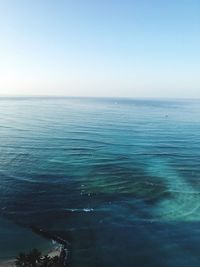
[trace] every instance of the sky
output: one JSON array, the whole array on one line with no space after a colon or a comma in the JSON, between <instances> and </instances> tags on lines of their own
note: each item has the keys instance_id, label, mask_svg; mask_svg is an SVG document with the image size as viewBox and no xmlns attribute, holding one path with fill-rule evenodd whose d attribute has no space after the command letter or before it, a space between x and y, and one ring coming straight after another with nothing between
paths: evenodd
<instances>
[{"instance_id":1,"label":"sky","mask_svg":"<svg viewBox=\"0 0 200 267\"><path fill-rule=\"evenodd\" d=\"M62 0L0 0L0 95L32 95L69 96L122 97L179 97L200 98L200 0Z\"/></svg>"}]
</instances>

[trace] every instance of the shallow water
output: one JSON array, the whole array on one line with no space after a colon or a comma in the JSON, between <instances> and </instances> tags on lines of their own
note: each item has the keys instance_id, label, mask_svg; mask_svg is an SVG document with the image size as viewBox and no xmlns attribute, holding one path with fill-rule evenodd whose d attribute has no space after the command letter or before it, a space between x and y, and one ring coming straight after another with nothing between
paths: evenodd
<instances>
[{"instance_id":1,"label":"shallow water","mask_svg":"<svg viewBox=\"0 0 200 267\"><path fill-rule=\"evenodd\" d=\"M17 252L35 247L46 248L52 244L30 232L29 225L41 227L68 237L72 240L73 250L73 267L98 266L124 266L173 267L200 266L200 178L200 102L193 100L154 100L51 98L0 98L0 213L1 217L0 224L1 239L0 244L0 258L14 257Z\"/></svg>"}]
</instances>

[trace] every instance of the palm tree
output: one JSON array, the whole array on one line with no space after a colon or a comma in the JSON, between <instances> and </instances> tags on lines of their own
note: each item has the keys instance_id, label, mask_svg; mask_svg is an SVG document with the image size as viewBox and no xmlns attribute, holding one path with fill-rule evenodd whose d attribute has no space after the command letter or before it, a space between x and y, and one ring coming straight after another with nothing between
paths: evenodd
<instances>
[{"instance_id":1,"label":"palm tree","mask_svg":"<svg viewBox=\"0 0 200 267\"><path fill-rule=\"evenodd\" d=\"M16 258L15 265L18 267L26 267L27 265L27 255L24 253L19 253L19 254Z\"/></svg>"},{"instance_id":2,"label":"palm tree","mask_svg":"<svg viewBox=\"0 0 200 267\"><path fill-rule=\"evenodd\" d=\"M49 256L45 255L42 259L40 267L51 267L51 258Z\"/></svg>"},{"instance_id":3,"label":"palm tree","mask_svg":"<svg viewBox=\"0 0 200 267\"><path fill-rule=\"evenodd\" d=\"M55 257L51 258L51 265L49 266L54 267L62 267L63 266L60 262L60 260L58 256L53 256Z\"/></svg>"},{"instance_id":4,"label":"palm tree","mask_svg":"<svg viewBox=\"0 0 200 267\"><path fill-rule=\"evenodd\" d=\"M32 249L34 250L31 250L29 254L27 255L27 259L29 264L28 266L32 267L36 267L41 261L41 256L42 258L41 252L36 249Z\"/></svg>"},{"instance_id":5,"label":"palm tree","mask_svg":"<svg viewBox=\"0 0 200 267\"><path fill-rule=\"evenodd\" d=\"M50 257L46 255L43 258L41 252L36 249L32 249L28 254L22 253L21 253L16 257L15 266L18 267L63 267L63 265L60 260L59 256Z\"/></svg>"}]
</instances>

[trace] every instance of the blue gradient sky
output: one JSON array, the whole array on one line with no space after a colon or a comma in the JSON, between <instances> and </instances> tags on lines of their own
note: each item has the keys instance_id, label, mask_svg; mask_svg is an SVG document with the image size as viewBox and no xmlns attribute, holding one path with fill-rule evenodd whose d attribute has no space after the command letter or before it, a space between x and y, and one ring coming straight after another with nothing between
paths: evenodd
<instances>
[{"instance_id":1,"label":"blue gradient sky","mask_svg":"<svg viewBox=\"0 0 200 267\"><path fill-rule=\"evenodd\" d=\"M0 94L7 95L53 95L86 96L114 96L137 97L200 97L200 1L190 0L170 0L166 1L158 0L65 0L0 0L0 31L1 35L0 48Z\"/></svg>"}]
</instances>

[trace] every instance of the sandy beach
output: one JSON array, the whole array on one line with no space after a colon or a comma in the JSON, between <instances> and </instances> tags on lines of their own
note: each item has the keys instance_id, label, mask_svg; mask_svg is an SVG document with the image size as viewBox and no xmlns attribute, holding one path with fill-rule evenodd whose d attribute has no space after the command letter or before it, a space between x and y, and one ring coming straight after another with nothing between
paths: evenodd
<instances>
[{"instance_id":1,"label":"sandy beach","mask_svg":"<svg viewBox=\"0 0 200 267\"><path fill-rule=\"evenodd\" d=\"M16 265L14 264L15 260L13 258L12 260L8 260L0 262L0 267L13 267Z\"/></svg>"}]
</instances>

